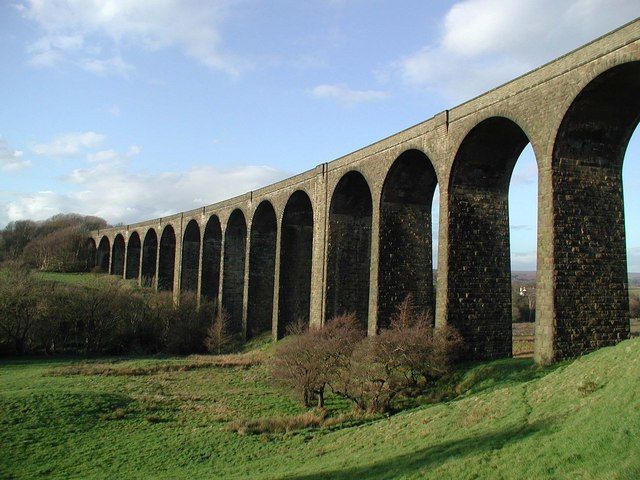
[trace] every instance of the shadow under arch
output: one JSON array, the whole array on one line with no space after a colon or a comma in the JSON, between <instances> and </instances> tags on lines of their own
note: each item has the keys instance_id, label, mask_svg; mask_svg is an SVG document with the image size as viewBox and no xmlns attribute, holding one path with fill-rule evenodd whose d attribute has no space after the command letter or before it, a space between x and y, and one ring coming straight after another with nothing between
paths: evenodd
<instances>
[{"instance_id":1,"label":"shadow under arch","mask_svg":"<svg viewBox=\"0 0 640 480\"><path fill-rule=\"evenodd\" d=\"M118 234L114 239L113 246L112 258L111 267L111 274L118 276L124 276L125 258L125 242L124 238L122 234Z\"/></svg>"},{"instance_id":2,"label":"shadow under arch","mask_svg":"<svg viewBox=\"0 0 640 480\"><path fill-rule=\"evenodd\" d=\"M174 287L175 264L176 244L176 238L174 229L171 225L167 225L164 229L160 241L158 267L158 291L173 291Z\"/></svg>"},{"instance_id":3,"label":"shadow under arch","mask_svg":"<svg viewBox=\"0 0 640 480\"><path fill-rule=\"evenodd\" d=\"M246 240L247 228L244 213L239 209L235 209L230 216L225 229L223 263L222 307L229 316L229 330L233 333L242 333L243 329L244 274L245 270L246 246Z\"/></svg>"},{"instance_id":4,"label":"shadow under arch","mask_svg":"<svg viewBox=\"0 0 640 480\"><path fill-rule=\"evenodd\" d=\"M141 243L139 235L135 230L130 236L128 240L126 262L125 279L137 279L139 276L141 249Z\"/></svg>"},{"instance_id":5,"label":"shadow under arch","mask_svg":"<svg viewBox=\"0 0 640 480\"><path fill-rule=\"evenodd\" d=\"M390 320L397 307L408 295L412 296L415 307L420 311L424 311L432 316L435 312L433 278L432 231L432 204L437 181L436 172L429 158L420 150L412 149L404 152L395 160L388 172L383 185L380 208L380 230L378 304L378 328L385 328L389 326Z\"/></svg>"},{"instance_id":6,"label":"shadow under arch","mask_svg":"<svg viewBox=\"0 0 640 480\"><path fill-rule=\"evenodd\" d=\"M460 145L455 157L449 184L447 308L447 323L457 329L464 339L468 357L475 359L491 359L512 356L512 295L508 196L511 177L516 162L529 142L529 138L518 124L505 117L491 117L482 121L470 130Z\"/></svg>"},{"instance_id":7,"label":"shadow under arch","mask_svg":"<svg viewBox=\"0 0 640 480\"><path fill-rule=\"evenodd\" d=\"M255 211L251 225L250 238L249 271L247 326L247 339L260 333L271 329L273 314L273 298L274 291L277 223L276 214L272 204L266 200L260 203Z\"/></svg>"},{"instance_id":8,"label":"shadow under arch","mask_svg":"<svg viewBox=\"0 0 640 480\"><path fill-rule=\"evenodd\" d=\"M196 220L193 219L188 222L183 235L181 264L181 274L180 287L181 293L197 291L200 257L200 228Z\"/></svg>"},{"instance_id":9,"label":"shadow under arch","mask_svg":"<svg viewBox=\"0 0 640 480\"><path fill-rule=\"evenodd\" d=\"M553 338L544 342L544 350L536 352L537 359L546 362L572 357L608 345L614 344L629 336L629 317L622 166L629 141L640 120L640 62L636 61L616 66L600 74L586 85L570 105L557 132L552 155L553 209L554 226L553 239L555 281L552 322L548 327L553 330Z\"/></svg>"},{"instance_id":10,"label":"shadow under arch","mask_svg":"<svg viewBox=\"0 0 640 480\"><path fill-rule=\"evenodd\" d=\"M156 270L157 266L158 244L158 238L155 229L151 228L145 233L142 250L142 265L141 280L143 286L151 287L155 285Z\"/></svg>"},{"instance_id":11,"label":"shadow under arch","mask_svg":"<svg viewBox=\"0 0 640 480\"><path fill-rule=\"evenodd\" d=\"M92 238L88 238L85 243L85 271L91 271L96 267L97 263L97 248L95 240Z\"/></svg>"},{"instance_id":12,"label":"shadow under arch","mask_svg":"<svg viewBox=\"0 0 640 480\"><path fill-rule=\"evenodd\" d=\"M96 264L99 269L101 273L109 273L110 255L111 249L109 240L107 236L103 236L100 241L97 252L96 260Z\"/></svg>"},{"instance_id":13,"label":"shadow under arch","mask_svg":"<svg viewBox=\"0 0 640 480\"><path fill-rule=\"evenodd\" d=\"M207 222L204 232L202 256L201 295L206 299L215 303L217 301L219 293L220 273L222 234L220 221L217 215L212 215Z\"/></svg>"},{"instance_id":14,"label":"shadow under arch","mask_svg":"<svg viewBox=\"0 0 640 480\"><path fill-rule=\"evenodd\" d=\"M368 319L370 276L372 210L372 195L368 184L362 173L355 171L350 171L343 175L335 188L331 199L329 213L329 236L327 260L326 321L337 315L354 312L361 326L366 329L368 325Z\"/></svg>"},{"instance_id":15,"label":"shadow under arch","mask_svg":"<svg viewBox=\"0 0 640 480\"><path fill-rule=\"evenodd\" d=\"M299 189L289 197L282 216L280 264L277 337L281 338L286 335L288 327L297 322L309 325L310 307L312 264L313 236L314 221L312 203L307 193Z\"/></svg>"}]
</instances>

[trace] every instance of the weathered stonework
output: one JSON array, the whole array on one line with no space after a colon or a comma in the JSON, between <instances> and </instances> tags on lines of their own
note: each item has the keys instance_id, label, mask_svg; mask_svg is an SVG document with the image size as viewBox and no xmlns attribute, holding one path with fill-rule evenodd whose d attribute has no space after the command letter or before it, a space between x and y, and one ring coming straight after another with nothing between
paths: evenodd
<instances>
[{"instance_id":1,"label":"weathered stonework","mask_svg":"<svg viewBox=\"0 0 640 480\"><path fill-rule=\"evenodd\" d=\"M94 232L90 244L97 268L172 292L177 302L181 291L194 291L228 309L235 329L249 335L270 326L275 337L285 335L287 325L300 320L319 326L335 314L354 310L371 335L388 324L394 305L409 292L426 311L435 311L436 326L452 324L465 336L471 358L498 358L511 354L511 314L508 207L507 202L511 171L523 147L530 141L538 163L538 242L536 360L544 364L618 342L629 335L626 258L622 185L622 163L626 145L640 118L640 20L636 20L579 49L472 100L360 150L283 181L213 205L160 219ZM431 230L431 203L436 183L439 187L438 275L435 300L432 287ZM272 208L268 215L260 211L267 203Z\"/></svg>"}]
</instances>

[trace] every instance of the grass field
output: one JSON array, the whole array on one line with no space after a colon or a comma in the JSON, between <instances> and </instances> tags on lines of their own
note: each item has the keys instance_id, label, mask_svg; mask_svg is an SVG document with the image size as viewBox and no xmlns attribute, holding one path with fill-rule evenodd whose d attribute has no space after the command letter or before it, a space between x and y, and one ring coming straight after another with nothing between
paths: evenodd
<instances>
[{"instance_id":1,"label":"grass field","mask_svg":"<svg viewBox=\"0 0 640 480\"><path fill-rule=\"evenodd\" d=\"M97 287L112 282L116 282L125 283L133 286L137 285L135 280L126 280L111 275L87 273L67 273L49 272L35 271L33 274L36 278L47 281L65 284L86 286L87 287Z\"/></svg>"},{"instance_id":2,"label":"grass field","mask_svg":"<svg viewBox=\"0 0 640 480\"><path fill-rule=\"evenodd\" d=\"M640 479L640 339L633 339L551 369L536 369L529 360L504 360L476 366L459 377L456 388L461 396L449 402L422 406L387 417L353 425L268 435L239 435L225 429L228 421L249 418L293 415L303 411L287 394L266 383L264 365L215 366L216 357L206 356L171 359L104 359L99 361L43 360L4 361L0 363L0 478L248 478L331 479L393 478L476 479L495 478ZM330 410L345 410L345 404L329 398Z\"/></svg>"}]
</instances>

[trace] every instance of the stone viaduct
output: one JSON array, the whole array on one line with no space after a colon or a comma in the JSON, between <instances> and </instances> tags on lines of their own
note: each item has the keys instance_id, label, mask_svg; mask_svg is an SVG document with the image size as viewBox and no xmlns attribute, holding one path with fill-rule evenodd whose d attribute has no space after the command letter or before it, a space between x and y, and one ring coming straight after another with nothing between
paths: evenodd
<instances>
[{"instance_id":1,"label":"stone viaduct","mask_svg":"<svg viewBox=\"0 0 640 480\"><path fill-rule=\"evenodd\" d=\"M248 336L269 329L279 339L291 322L302 320L318 326L336 314L353 310L371 335L386 325L395 306L410 292L419 307L434 312L436 325L451 324L465 337L472 358L486 359L510 356L512 345L508 196L511 172L523 148L531 143L538 165L537 297L535 358L539 363L549 363L618 342L629 335L628 291L622 175L622 165L627 144L640 118L640 18L568 54L465 103L414 126L343 157L277 183L216 204L154 220L92 232L89 241L98 268L174 294L189 291L218 302L230 315L233 330ZM433 279L431 210L435 186L439 186L438 280Z\"/></svg>"}]
</instances>

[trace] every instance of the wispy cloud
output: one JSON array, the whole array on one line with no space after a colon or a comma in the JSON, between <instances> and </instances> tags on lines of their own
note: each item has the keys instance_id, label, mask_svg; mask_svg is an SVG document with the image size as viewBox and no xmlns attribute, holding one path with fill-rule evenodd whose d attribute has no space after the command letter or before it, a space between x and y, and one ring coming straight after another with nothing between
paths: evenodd
<instances>
[{"instance_id":1,"label":"wispy cloud","mask_svg":"<svg viewBox=\"0 0 640 480\"><path fill-rule=\"evenodd\" d=\"M51 67L70 64L100 75L112 74L129 75L135 67L123 59L122 53L132 49L154 51L175 46L187 56L213 69L236 75L246 66L245 62L223 51L220 29L234 0L166 0L153 2L146 0L113 0L106 2L99 0L25 0L17 5L24 17L36 23L42 31L42 36L28 46L29 64L40 67Z\"/></svg>"},{"instance_id":2,"label":"wispy cloud","mask_svg":"<svg viewBox=\"0 0 640 480\"><path fill-rule=\"evenodd\" d=\"M318 98L333 100L343 105L351 106L356 104L383 100L389 96L386 92L377 90L355 90L350 88L343 84L323 84L315 87L311 90L312 95Z\"/></svg>"},{"instance_id":3,"label":"wispy cloud","mask_svg":"<svg viewBox=\"0 0 640 480\"><path fill-rule=\"evenodd\" d=\"M15 172L27 168L31 166L31 161L23 158L23 152L10 147L6 140L0 138L0 169L6 172Z\"/></svg>"},{"instance_id":4,"label":"wispy cloud","mask_svg":"<svg viewBox=\"0 0 640 480\"><path fill-rule=\"evenodd\" d=\"M55 137L49 142L34 145L31 149L35 154L43 156L57 157L74 156L80 154L87 149L99 146L105 139L105 135L91 131L86 132L77 132L62 134Z\"/></svg>"},{"instance_id":5,"label":"wispy cloud","mask_svg":"<svg viewBox=\"0 0 640 480\"><path fill-rule=\"evenodd\" d=\"M439 39L398 60L392 67L406 84L439 93L454 101L459 101L481 93L560 55L596 37L637 17L640 13L637 0L571 0L560 2L556 0L464 0L454 4L443 19Z\"/></svg>"}]
</instances>

